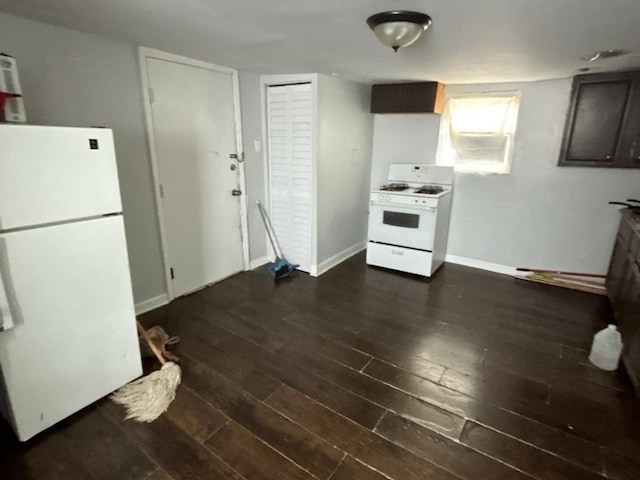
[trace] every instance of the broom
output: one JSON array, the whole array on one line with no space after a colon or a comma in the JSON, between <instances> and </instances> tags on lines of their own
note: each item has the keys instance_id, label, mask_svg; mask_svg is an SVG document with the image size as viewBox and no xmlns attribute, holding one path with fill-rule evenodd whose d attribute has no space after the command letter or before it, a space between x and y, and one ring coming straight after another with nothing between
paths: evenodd
<instances>
[{"instance_id":1,"label":"broom","mask_svg":"<svg viewBox=\"0 0 640 480\"><path fill-rule=\"evenodd\" d=\"M273 276L275 281L281 280L290 276L294 273L299 265L289 263L285 258L272 225L266 211L259 200L255 202L257 205L270 241L276 255L276 258L274 264L268 268L269 273Z\"/></svg>"},{"instance_id":2,"label":"broom","mask_svg":"<svg viewBox=\"0 0 640 480\"><path fill-rule=\"evenodd\" d=\"M139 422L151 422L165 412L175 397L176 390L181 380L181 369L176 363L166 361L162 354L157 347L151 340L148 334L137 320L137 329L162 365L161 369L121 387L109 397L116 403L126 408L127 412L125 419L132 419Z\"/></svg>"}]
</instances>

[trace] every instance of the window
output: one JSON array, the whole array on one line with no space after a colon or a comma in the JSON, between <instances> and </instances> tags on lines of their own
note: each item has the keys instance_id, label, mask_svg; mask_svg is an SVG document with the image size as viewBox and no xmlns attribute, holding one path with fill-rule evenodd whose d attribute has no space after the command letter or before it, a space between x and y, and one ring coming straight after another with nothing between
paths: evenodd
<instances>
[{"instance_id":1,"label":"window","mask_svg":"<svg viewBox=\"0 0 640 480\"><path fill-rule=\"evenodd\" d=\"M467 94L452 97L447 100L442 118L438 156L438 164L453 165L457 171L485 174L491 173L505 174L510 172L514 137L520 100L520 92L491 92L487 93Z\"/></svg>"}]
</instances>

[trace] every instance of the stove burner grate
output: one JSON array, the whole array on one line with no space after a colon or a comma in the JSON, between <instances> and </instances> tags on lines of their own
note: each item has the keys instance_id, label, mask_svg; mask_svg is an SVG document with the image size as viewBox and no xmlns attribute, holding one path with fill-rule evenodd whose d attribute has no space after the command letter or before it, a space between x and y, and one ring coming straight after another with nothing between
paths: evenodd
<instances>
[{"instance_id":1,"label":"stove burner grate","mask_svg":"<svg viewBox=\"0 0 640 480\"><path fill-rule=\"evenodd\" d=\"M421 194L425 194L432 195L441 193L445 190L444 189L443 187L430 185L426 185L424 186L419 188L414 191L414 193Z\"/></svg>"},{"instance_id":2,"label":"stove burner grate","mask_svg":"<svg viewBox=\"0 0 640 480\"><path fill-rule=\"evenodd\" d=\"M405 183L389 183L391 184L387 184L380 187L380 190L387 191L403 191L409 189L409 185Z\"/></svg>"}]
</instances>

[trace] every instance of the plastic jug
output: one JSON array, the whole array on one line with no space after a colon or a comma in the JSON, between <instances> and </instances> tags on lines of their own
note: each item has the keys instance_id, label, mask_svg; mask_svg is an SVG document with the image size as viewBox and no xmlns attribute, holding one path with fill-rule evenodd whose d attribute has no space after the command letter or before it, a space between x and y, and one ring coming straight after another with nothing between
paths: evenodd
<instances>
[{"instance_id":1,"label":"plastic jug","mask_svg":"<svg viewBox=\"0 0 640 480\"><path fill-rule=\"evenodd\" d=\"M596 333L594 337L590 354L589 359L592 364L604 370L612 371L617 369L622 349L622 345L621 336L615 325L609 324L606 328Z\"/></svg>"}]
</instances>

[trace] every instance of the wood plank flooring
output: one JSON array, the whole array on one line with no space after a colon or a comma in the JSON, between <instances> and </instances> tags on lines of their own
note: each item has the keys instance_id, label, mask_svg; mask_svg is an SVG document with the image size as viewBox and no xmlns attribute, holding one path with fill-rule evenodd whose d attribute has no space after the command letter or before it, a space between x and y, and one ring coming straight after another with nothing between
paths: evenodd
<instances>
[{"instance_id":1,"label":"wood plank flooring","mask_svg":"<svg viewBox=\"0 0 640 480\"><path fill-rule=\"evenodd\" d=\"M624 372L603 372L589 365L587 355L593 333L613 319L605 297L518 281L504 276L447 264L430 280L366 266L360 253L317 279L301 274L275 285L264 267L236 276L142 316L145 325L159 324L181 340L175 351L181 358L183 382L168 412L150 425L123 421L123 410L105 398L23 445L17 442L6 424L0 424L0 478L5 479L167 480L206 479L381 480L386 479L509 480L640 479L640 406Z\"/></svg>"}]
</instances>

